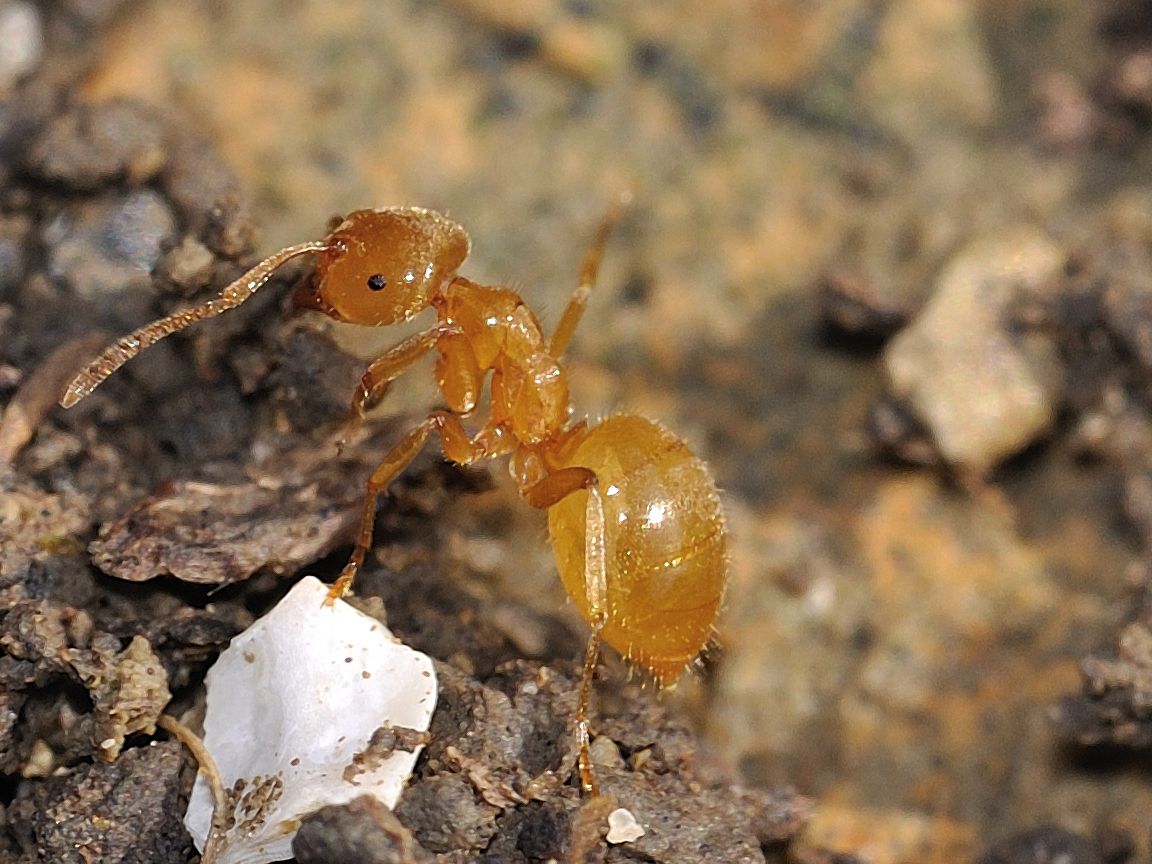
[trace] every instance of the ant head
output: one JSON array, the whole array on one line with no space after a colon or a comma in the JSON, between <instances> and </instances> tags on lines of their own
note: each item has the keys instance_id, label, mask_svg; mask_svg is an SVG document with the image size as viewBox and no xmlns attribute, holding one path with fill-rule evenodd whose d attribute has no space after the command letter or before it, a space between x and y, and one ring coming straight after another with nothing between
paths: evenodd
<instances>
[{"instance_id":1,"label":"ant head","mask_svg":"<svg viewBox=\"0 0 1152 864\"><path fill-rule=\"evenodd\" d=\"M306 308L318 310L340 321L365 325L380 326L408 319L429 306L436 290L455 273L469 252L469 237L461 226L435 212L420 208L392 208L380 210L361 210L353 212L336 227L325 241L326 250L319 254L314 278L297 293L297 303Z\"/></svg>"}]
</instances>

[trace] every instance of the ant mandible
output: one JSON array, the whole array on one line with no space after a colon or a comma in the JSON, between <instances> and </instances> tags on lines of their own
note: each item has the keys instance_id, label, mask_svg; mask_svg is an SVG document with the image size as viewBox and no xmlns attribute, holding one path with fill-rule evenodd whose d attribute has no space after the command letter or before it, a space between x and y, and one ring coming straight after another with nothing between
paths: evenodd
<instances>
[{"instance_id":1,"label":"ant mandible","mask_svg":"<svg viewBox=\"0 0 1152 864\"><path fill-rule=\"evenodd\" d=\"M252 296L286 262L302 255L316 255L315 274L296 292L297 303L343 322L379 327L406 320L431 306L437 324L399 343L369 365L351 403L354 423L382 399L389 384L429 351L438 352L434 376L448 408L434 411L387 453L369 478L354 552L330 591L329 602L349 592L372 544L377 498L411 462L434 431L439 434L446 459L462 465L505 454L518 492L534 507L548 510L549 533L563 587L591 627L581 675L576 720L580 782L585 793L599 794L590 755L587 713L601 639L651 674L662 685L672 683L711 640L726 581L726 533L718 494L706 466L679 438L653 421L629 413L611 416L598 425L572 421L566 374L560 362L588 302L608 237L632 197L624 193L605 216L583 260L579 283L549 340L519 294L509 288L479 284L456 273L471 249L469 237L460 225L435 212L417 207L354 211L323 240L291 246L269 256L206 303L155 321L116 341L71 382L60 402L64 408L74 405L140 350L189 325L236 307ZM460 421L473 413L490 372L489 418L471 438Z\"/></svg>"}]
</instances>

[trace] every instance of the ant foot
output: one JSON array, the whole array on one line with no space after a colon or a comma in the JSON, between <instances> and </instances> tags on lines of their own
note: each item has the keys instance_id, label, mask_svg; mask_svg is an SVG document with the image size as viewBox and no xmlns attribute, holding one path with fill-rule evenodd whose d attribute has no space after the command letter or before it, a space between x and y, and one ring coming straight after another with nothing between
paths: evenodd
<instances>
[{"instance_id":1,"label":"ant foot","mask_svg":"<svg viewBox=\"0 0 1152 864\"><path fill-rule=\"evenodd\" d=\"M585 719L577 722L577 736L579 749L578 754L578 771L582 791L591 797L595 798L601 795L593 766L588 725Z\"/></svg>"},{"instance_id":2,"label":"ant foot","mask_svg":"<svg viewBox=\"0 0 1152 864\"><path fill-rule=\"evenodd\" d=\"M352 584L358 571L358 567L353 563L349 563L330 587L323 605L329 607L333 606L336 600L342 599L351 593Z\"/></svg>"},{"instance_id":3,"label":"ant foot","mask_svg":"<svg viewBox=\"0 0 1152 864\"><path fill-rule=\"evenodd\" d=\"M337 457L342 456L345 449L349 442L354 439L359 431L363 421L363 417L359 413L354 411L347 419L344 423L341 431L335 442Z\"/></svg>"}]
</instances>

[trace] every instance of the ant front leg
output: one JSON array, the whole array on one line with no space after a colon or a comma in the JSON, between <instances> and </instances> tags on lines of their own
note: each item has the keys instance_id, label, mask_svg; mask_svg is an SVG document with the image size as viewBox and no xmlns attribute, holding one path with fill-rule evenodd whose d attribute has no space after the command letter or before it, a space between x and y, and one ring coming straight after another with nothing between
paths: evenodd
<instances>
[{"instance_id":1,"label":"ant front leg","mask_svg":"<svg viewBox=\"0 0 1152 864\"><path fill-rule=\"evenodd\" d=\"M390 349L371 363L364 374L353 398L349 415L337 444L337 450L341 452L346 443L360 427L367 412L379 404L386 394L389 385L432 349L442 337L459 332L449 325L438 325L404 340Z\"/></svg>"},{"instance_id":2,"label":"ant front leg","mask_svg":"<svg viewBox=\"0 0 1152 864\"><path fill-rule=\"evenodd\" d=\"M444 412L435 412L397 442L375 469L366 484L366 491L356 543L349 561L329 590L327 604L331 605L335 600L348 594L372 544L375 520L377 499L398 475L404 471L422 449L431 433L439 431L445 456L452 461L462 463L473 461L477 454L477 448L469 439L458 417Z\"/></svg>"},{"instance_id":3,"label":"ant front leg","mask_svg":"<svg viewBox=\"0 0 1152 864\"><path fill-rule=\"evenodd\" d=\"M591 631L583 662L575 721L579 749L578 764L582 790L593 797L600 794L592 762L587 714L591 698L595 670L599 655L604 627L607 620L607 563L605 517L597 476L591 469L575 466L561 469L545 477L524 491L524 497L533 507L548 508L575 491L587 490L585 525L585 564L584 585Z\"/></svg>"}]
</instances>

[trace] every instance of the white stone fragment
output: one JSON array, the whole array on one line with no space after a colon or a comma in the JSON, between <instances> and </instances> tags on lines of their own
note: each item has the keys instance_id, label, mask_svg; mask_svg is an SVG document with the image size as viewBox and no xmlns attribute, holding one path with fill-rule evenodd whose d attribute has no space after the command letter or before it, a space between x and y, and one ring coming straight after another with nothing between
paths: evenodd
<instances>
[{"instance_id":1,"label":"white stone fragment","mask_svg":"<svg viewBox=\"0 0 1152 864\"><path fill-rule=\"evenodd\" d=\"M233 825L223 840L219 864L260 864L292 858L291 843L303 817L317 809L371 793L390 808L395 806L421 747L359 758L375 731L385 725L427 731L438 693L431 659L398 642L382 624L341 601L325 606L328 587L313 577L304 577L274 609L234 639L208 673L204 744L216 761L234 811ZM202 851L212 822L212 801L207 782L198 776L184 821L198 848Z\"/></svg>"},{"instance_id":2,"label":"white stone fragment","mask_svg":"<svg viewBox=\"0 0 1152 864\"><path fill-rule=\"evenodd\" d=\"M618 844L632 842L645 835L645 831L630 811L624 808L617 808L610 813L607 818L609 829L605 839L610 844Z\"/></svg>"},{"instance_id":3,"label":"white stone fragment","mask_svg":"<svg viewBox=\"0 0 1152 864\"><path fill-rule=\"evenodd\" d=\"M891 391L908 404L931 433L941 455L951 464L978 474L1028 445L1054 421L1061 374L1054 345L1043 334L1015 334L1011 325L1012 306L1030 295L1038 298L1055 287L1066 258L1057 244L1036 228L1019 227L992 238L977 241L960 251L943 269L933 295L913 322L891 341L885 351L884 362Z\"/></svg>"},{"instance_id":4,"label":"white stone fragment","mask_svg":"<svg viewBox=\"0 0 1152 864\"><path fill-rule=\"evenodd\" d=\"M0 1L0 92L6 91L24 75L33 70L39 63L43 53L44 44L40 13L34 4L25 0L14 0L7 2Z\"/></svg>"}]
</instances>

